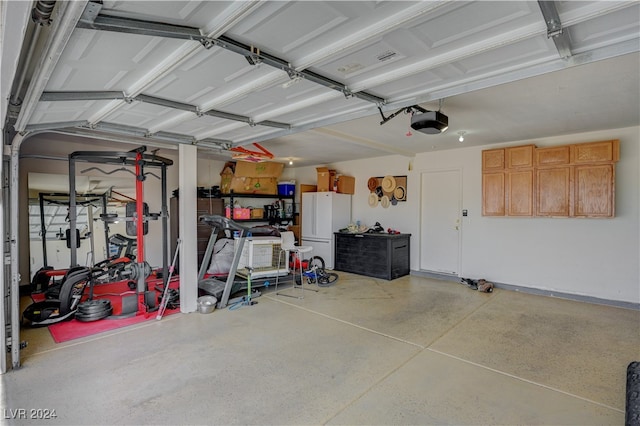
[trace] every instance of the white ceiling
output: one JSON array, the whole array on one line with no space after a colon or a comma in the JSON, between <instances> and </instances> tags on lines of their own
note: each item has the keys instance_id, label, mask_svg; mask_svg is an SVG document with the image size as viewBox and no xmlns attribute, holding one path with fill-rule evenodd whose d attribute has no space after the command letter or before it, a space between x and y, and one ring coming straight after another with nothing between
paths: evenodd
<instances>
[{"instance_id":1,"label":"white ceiling","mask_svg":"<svg viewBox=\"0 0 640 426\"><path fill-rule=\"evenodd\" d=\"M31 75L15 125L20 132L62 129L67 133L96 133L122 137L140 136L131 142L139 145L142 140L195 144L203 149L261 144L275 154L277 161L293 160L299 166L397 154L410 156L427 151L520 140L601 129L640 125L640 2L586 1L541 2L543 8L553 4L558 14L548 26L540 4L534 1L423 1L245 1L105 1L101 3L58 2L43 49ZM382 126L382 118L413 105L447 114L450 128L438 136L409 131L410 116L403 111ZM558 37L550 37L548 29L562 29ZM458 143L459 132L465 132L465 142Z\"/></svg>"}]
</instances>

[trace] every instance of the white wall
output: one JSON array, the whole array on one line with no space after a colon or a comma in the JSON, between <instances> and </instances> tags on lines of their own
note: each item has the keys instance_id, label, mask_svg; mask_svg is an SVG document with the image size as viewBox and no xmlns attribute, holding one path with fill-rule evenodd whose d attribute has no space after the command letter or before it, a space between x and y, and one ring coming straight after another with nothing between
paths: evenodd
<instances>
[{"instance_id":1,"label":"white wall","mask_svg":"<svg viewBox=\"0 0 640 426\"><path fill-rule=\"evenodd\" d=\"M611 300L640 303L640 188L640 128L634 127L555 137L473 148L463 148L417 155L413 160L400 156L341 162L329 165L339 172L356 177L356 188L352 206L352 221L360 220L364 224L371 225L378 221L385 229L390 227L411 234L411 270L419 270L420 226L420 172L456 168L462 170L462 208L469 210L469 217L463 218L462 232L461 276L486 279L500 283ZM612 219L516 218L483 217L481 213L481 150L490 148L534 143L539 147L604 140L619 139L621 158L616 167L616 217ZM367 181L370 176L408 175L407 202L386 209L369 207ZM315 167L296 168L296 180L300 183L315 184Z\"/></svg>"},{"instance_id":2,"label":"white wall","mask_svg":"<svg viewBox=\"0 0 640 426\"><path fill-rule=\"evenodd\" d=\"M220 185L221 176L220 175L224 167L225 161L221 161L203 158L198 158L197 170L197 186L202 187L209 188L213 186Z\"/></svg>"}]
</instances>

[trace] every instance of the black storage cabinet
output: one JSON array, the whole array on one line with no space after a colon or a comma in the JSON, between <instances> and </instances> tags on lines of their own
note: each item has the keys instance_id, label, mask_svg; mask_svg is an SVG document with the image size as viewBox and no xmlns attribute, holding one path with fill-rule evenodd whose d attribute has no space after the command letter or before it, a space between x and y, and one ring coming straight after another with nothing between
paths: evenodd
<instances>
[{"instance_id":1,"label":"black storage cabinet","mask_svg":"<svg viewBox=\"0 0 640 426\"><path fill-rule=\"evenodd\" d=\"M379 234L373 233L355 234L336 232L335 237L335 270L353 273L383 279L392 280L410 273L410 234Z\"/></svg>"}]
</instances>

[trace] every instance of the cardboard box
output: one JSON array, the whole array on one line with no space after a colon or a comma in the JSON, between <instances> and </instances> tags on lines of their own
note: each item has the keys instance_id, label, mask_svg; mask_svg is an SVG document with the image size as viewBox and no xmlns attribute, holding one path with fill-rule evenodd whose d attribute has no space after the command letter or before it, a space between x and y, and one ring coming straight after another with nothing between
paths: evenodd
<instances>
[{"instance_id":1,"label":"cardboard box","mask_svg":"<svg viewBox=\"0 0 640 426\"><path fill-rule=\"evenodd\" d=\"M266 178L244 177L233 177L229 180L228 185L222 184L222 192L226 194L230 193L232 191L238 194L256 194L277 195L277 178Z\"/></svg>"},{"instance_id":2,"label":"cardboard box","mask_svg":"<svg viewBox=\"0 0 640 426\"><path fill-rule=\"evenodd\" d=\"M258 162L258 163L242 161L237 161L235 168L234 176L239 177L260 177L279 178L283 171L284 167L284 163L268 162Z\"/></svg>"},{"instance_id":3,"label":"cardboard box","mask_svg":"<svg viewBox=\"0 0 640 426\"><path fill-rule=\"evenodd\" d=\"M345 194L355 194L355 178L350 176L339 175L337 179L337 192Z\"/></svg>"},{"instance_id":4,"label":"cardboard box","mask_svg":"<svg viewBox=\"0 0 640 426\"><path fill-rule=\"evenodd\" d=\"M237 163L229 162L226 163L221 173L221 183L220 187L223 194L228 194L232 192L240 194L254 194L277 195L278 187L277 185L278 179L284 168L284 164L280 163L270 162L255 163L238 161Z\"/></svg>"},{"instance_id":5,"label":"cardboard box","mask_svg":"<svg viewBox=\"0 0 640 426\"><path fill-rule=\"evenodd\" d=\"M317 191L322 192L333 191L334 187L335 177L336 171L330 169L326 167L317 167Z\"/></svg>"},{"instance_id":6,"label":"cardboard box","mask_svg":"<svg viewBox=\"0 0 640 426\"><path fill-rule=\"evenodd\" d=\"M227 194L230 193L232 182L234 175L234 170L235 166L233 163L227 162L225 166L220 174L221 176L221 180L220 189L223 194Z\"/></svg>"},{"instance_id":7,"label":"cardboard box","mask_svg":"<svg viewBox=\"0 0 640 426\"><path fill-rule=\"evenodd\" d=\"M317 185L301 184L300 185L300 193L311 192L317 192Z\"/></svg>"},{"instance_id":8,"label":"cardboard box","mask_svg":"<svg viewBox=\"0 0 640 426\"><path fill-rule=\"evenodd\" d=\"M262 208L252 208L251 211L251 218L254 219L260 219L264 218L264 209Z\"/></svg>"}]
</instances>

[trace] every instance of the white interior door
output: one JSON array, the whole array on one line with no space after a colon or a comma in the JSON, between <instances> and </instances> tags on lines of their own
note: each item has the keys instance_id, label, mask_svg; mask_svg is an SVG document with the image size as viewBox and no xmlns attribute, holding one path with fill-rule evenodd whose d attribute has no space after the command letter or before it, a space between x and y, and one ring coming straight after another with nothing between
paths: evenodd
<instances>
[{"instance_id":1,"label":"white interior door","mask_svg":"<svg viewBox=\"0 0 640 426\"><path fill-rule=\"evenodd\" d=\"M420 251L420 270L458 275L460 266L460 249L461 227L460 219L461 203L461 183L460 170L427 171L421 174L421 228Z\"/></svg>"}]
</instances>

